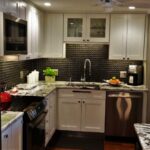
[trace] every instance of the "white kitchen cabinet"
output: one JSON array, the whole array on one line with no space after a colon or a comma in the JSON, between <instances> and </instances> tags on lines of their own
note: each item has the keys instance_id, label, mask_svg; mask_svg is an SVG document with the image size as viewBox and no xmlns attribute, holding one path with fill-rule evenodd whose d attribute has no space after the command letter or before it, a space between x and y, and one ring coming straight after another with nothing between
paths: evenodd
<instances>
[{"instance_id":1,"label":"white kitchen cabinet","mask_svg":"<svg viewBox=\"0 0 150 150\"><path fill-rule=\"evenodd\" d=\"M39 52L42 48L43 42L43 29L42 31L43 25L43 13L39 11L34 6L30 5L29 4L27 8L27 12L28 28L28 56L25 58L38 58L39 56Z\"/></svg>"},{"instance_id":2,"label":"white kitchen cabinet","mask_svg":"<svg viewBox=\"0 0 150 150\"><path fill-rule=\"evenodd\" d=\"M22 117L19 118L9 126L3 131L2 132L2 150L22 150L23 148L22 142L23 138L22 139L23 135L23 128Z\"/></svg>"},{"instance_id":3,"label":"white kitchen cabinet","mask_svg":"<svg viewBox=\"0 0 150 150\"><path fill-rule=\"evenodd\" d=\"M143 14L112 14L111 17L110 37L109 59L121 59L126 60L124 59L131 60L143 60L144 55L144 51L145 29L145 15Z\"/></svg>"},{"instance_id":4,"label":"white kitchen cabinet","mask_svg":"<svg viewBox=\"0 0 150 150\"><path fill-rule=\"evenodd\" d=\"M26 20L27 18L26 19L27 12L26 11L27 7L26 9L27 5L26 2L23 0L18 0L20 1L16 1L18 2L17 5L17 17L22 18L20 19Z\"/></svg>"},{"instance_id":5,"label":"white kitchen cabinet","mask_svg":"<svg viewBox=\"0 0 150 150\"><path fill-rule=\"evenodd\" d=\"M14 16L18 17L25 20L26 18L26 2L23 0L0 0L0 9L2 12L9 13Z\"/></svg>"},{"instance_id":6,"label":"white kitchen cabinet","mask_svg":"<svg viewBox=\"0 0 150 150\"><path fill-rule=\"evenodd\" d=\"M56 91L52 91L54 92L50 93L46 99L47 103L47 108L46 108L48 112L47 113L46 117L45 132L45 146L46 146L53 135L56 129Z\"/></svg>"},{"instance_id":7,"label":"white kitchen cabinet","mask_svg":"<svg viewBox=\"0 0 150 150\"><path fill-rule=\"evenodd\" d=\"M63 14L47 14L45 15L44 28L44 34L45 32L44 41L44 49L41 49L40 56L46 58L64 58L65 56L65 54L63 46Z\"/></svg>"},{"instance_id":8,"label":"white kitchen cabinet","mask_svg":"<svg viewBox=\"0 0 150 150\"><path fill-rule=\"evenodd\" d=\"M17 16L17 6L18 8L17 0L4 0L3 7L3 11L11 14L15 16Z\"/></svg>"},{"instance_id":9,"label":"white kitchen cabinet","mask_svg":"<svg viewBox=\"0 0 150 150\"><path fill-rule=\"evenodd\" d=\"M82 121L81 130L84 131L88 131L92 132L90 131L97 132L104 132L105 113L105 100L88 99L84 99L86 100L82 100Z\"/></svg>"},{"instance_id":10,"label":"white kitchen cabinet","mask_svg":"<svg viewBox=\"0 0 150 150\"><path fill-rule=\"evenodd\" d=\"M59 98L58 106L59 110L58 108L59 113L58 120L58 128L62 130L81 131L80 130L81 114L81 100L79 99L73 98L69 99L71 98Z\"/></svg>"},{"instance_id":11,"label":"white kitchen cabinet","mask_svg":"<svg viewBox=\"0 0 150 150\"><path fill-rule=\"evenodd\" d=\"M106 93L103 91L89 91L87 92L74 89L60 89L58 93L58 129L63 130L78 131L97 132L104 132L105 114L105 101Z\"/></svg>"},{"instance_id":12,"label":"white kitchen cabinet","mask_svg":"<svg viewBox=\"0 0 150 150\"><path fill-rule=\"evenodd\" d=\"M11 138L12 145L11 146L11 150L22 150L23 146L22 148L23 143L22 145L23 141L22 142L23 137L23 133L22 135L23 131L23 128L22 130L23 121L21 117L20 119L16 120L17 121L13 123L11 128L12 130L12 140Z\"/></svg>"},{"instance_id":13,"label":"white kitchen cabinet","mask_svg":"<svg viewBox=\"0 0 150 150\"><path fill-rule=\"evenodd\" d=\"M67 42L109 42L109 15L107 14L92 14L94 15L88 14L65 14L64 17L64 41Z\"/></svg>"},{"instance_id":14,"label":"white kitchen cabinet","mask_svg":"<svg viewBox=\"0 0 150 150\"><path fill-rule=\"evenodd\" d=\"M2 140L1 144L2 142L2 150L10 150L11 146L11 130L12 132L11 127L8 127L7 129L3 131L1 135Z\"/></svg>"},{"instance_id":15,"label":"white kitchen cabinet","mask_svg":"<svg viewBox=\"0 0 150 150\"><path fill-rule=\"evenodd\" d=\"M0 11L3 11L4 7L3 9L4 5L4 0L0 0Z\"/></svg>"}]
</instances>

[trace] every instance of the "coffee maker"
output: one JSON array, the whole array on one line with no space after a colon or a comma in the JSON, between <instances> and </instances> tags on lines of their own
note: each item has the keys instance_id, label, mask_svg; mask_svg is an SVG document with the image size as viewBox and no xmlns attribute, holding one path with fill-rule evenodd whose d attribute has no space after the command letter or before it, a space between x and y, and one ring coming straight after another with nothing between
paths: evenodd
<instances>
[{"instance_id":1,"label":"coffee maker","mask_svg":"<svg viewBox=\"0 0 150 150\"><path fill-rule=\"evenodd\" d=\"M143 83L143 66L141 65L129 65L128 68L128 77L127 75L128 79L128 82L126 82L130 85L134 85L134 86L138 85L142 85Z\"/></svg>"}]
</instances>

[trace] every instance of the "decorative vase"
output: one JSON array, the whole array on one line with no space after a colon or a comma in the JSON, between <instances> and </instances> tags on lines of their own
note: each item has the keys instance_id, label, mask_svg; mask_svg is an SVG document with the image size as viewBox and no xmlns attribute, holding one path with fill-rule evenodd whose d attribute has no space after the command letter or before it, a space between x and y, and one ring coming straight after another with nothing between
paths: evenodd
<instances>
[{"instance_id":1,"label":"decorative vase","mask_svg":"<svg viewBox=\"0 0 150 150\"><path fill-rule=\"evenodd\" d=\"M55 76L45 76L45 82L52 83L50 82L55 82Z\"/></svg>"}]
</instances>

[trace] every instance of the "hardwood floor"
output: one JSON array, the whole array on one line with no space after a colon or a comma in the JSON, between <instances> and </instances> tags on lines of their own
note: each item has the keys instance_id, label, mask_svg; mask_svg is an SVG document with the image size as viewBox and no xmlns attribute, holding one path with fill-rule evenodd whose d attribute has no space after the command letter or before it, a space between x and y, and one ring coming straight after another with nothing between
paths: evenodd
<instances>
[{"instance_id":1,"label":"hardwood floor","mask_svg":"<svg viewBox=\"0 0 150 150\"><path fill-rule=\"evenodd\" d=\"M104 146L104 150L135 150L135 148L134 144L123 143L111 142L105 142ZM62 148L49 148L46 150L83 150L81 149L76 149L64 148L66 149Z\"/></svg>"},{"instance_id":2,"label":"hardwood floor","mask_svg":"<svg viewBox=\"0 0 150 150\"><path fill-rule=\"evenodd\" d=\"M105 142L104 146L104 150L135 150L135 145L133 144L122 143L110 142Z\"/></svg>"}]
</instances>

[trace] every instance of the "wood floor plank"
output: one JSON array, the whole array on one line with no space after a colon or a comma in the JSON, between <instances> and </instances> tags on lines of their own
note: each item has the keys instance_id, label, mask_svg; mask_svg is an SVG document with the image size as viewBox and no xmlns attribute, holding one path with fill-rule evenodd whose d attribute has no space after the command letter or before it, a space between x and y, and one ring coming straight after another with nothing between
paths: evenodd
<instances>
[{"instance_id":1,"label":"wood floor plank","mask_svg":"<svg viewBox=\"0 0 150 150\"><path fill-rule=\"evenodd\" d=\"M135 145L133 144L124 143L110 142L105 142L104 146L104 150L135 150ZM80 149L70 149L64 148L66 149L62 148L50 148L46 150L82 150Z\"/></svg>"}]
</instances>

